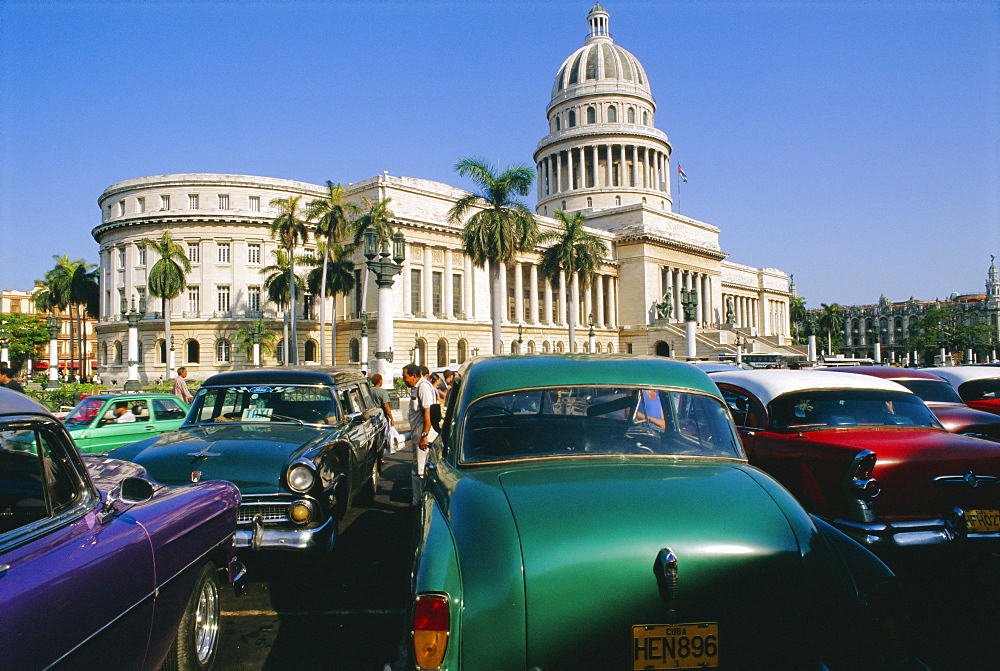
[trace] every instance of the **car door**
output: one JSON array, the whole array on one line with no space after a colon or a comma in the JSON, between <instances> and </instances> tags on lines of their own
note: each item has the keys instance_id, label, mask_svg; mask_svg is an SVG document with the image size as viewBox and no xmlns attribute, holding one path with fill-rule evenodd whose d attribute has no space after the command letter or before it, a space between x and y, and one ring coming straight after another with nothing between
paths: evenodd
<instances>
[{"instance_id":1,"label":"car door","mask_svg":"<svg viewBox=\"0 0 1000 671\"><path fill-rule=\"evenodd\" d=\"M367 476L371 471L371 462L369 457L371 436L371 429L367 420L359 389L356 384L342 386L338 390L338 399L346 418L343 432L350 442L353 454L351 462L353 467L351 475L352 489L357 489L367 480Z\"/></svg>"},{"instance_id":2,"label":"car door","mask_svg":"<svg viewBox=\"0 0 1000 671\"><path fill-rule=\"evenodd\" d=\"M145 657L153 607L154 578L152 552L145 531L126 516L101 519L101 501L67 435L53 419L9 419L0 425L0 614L0 667L14 669L43 668L58 662L69 668L140 669Z\"/></svg>"},{"instance_id":3,"label":"car door","mask_svg":"<svg viewBox=\"0 0 1000 671\"><path fill-rule=\"evenodd\" d=\"M118 447L142 440L158 432L151 420L148 400L123 399L119 398L108 402L99 414L91 428L87 431L92 435L87 448L87 452L105 452ZM118 423L115 418L115 408L122 404L129 408L135 417L135 421Z\"/></svg>"},{"instance_id":4,"label":"car door","mask_svg":"<svg viewBox=\"0 0 1000 671\"><path fill-rule=\"evenodd\" d=\"M171 398L153 398L150 403L154 433L160 433L175 430L182 424L187 414L187 408L183 406L179 400Z\"/></svg>"}]
</instances>

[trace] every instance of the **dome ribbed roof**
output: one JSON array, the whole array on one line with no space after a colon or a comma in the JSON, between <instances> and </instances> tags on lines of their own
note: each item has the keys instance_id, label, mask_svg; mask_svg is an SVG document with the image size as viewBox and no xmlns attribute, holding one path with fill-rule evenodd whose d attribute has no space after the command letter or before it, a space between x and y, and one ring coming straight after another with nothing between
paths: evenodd
<instances>
[{"instance_id":1,"label":"dome ribbed roof","mask_svg":"<svg viewBox=\"0 0 1000 671\"><path fill-rule=\"evenodd\" d=\"M593 7L588 15L590 30L586 43L567 58L559 69L552 88L552 99L572 97L574 87L585 86L591 93L594 85L608 85L609 90L628 90L632 93L652 99L652 94L644 69L638 59L627 50L614 44L608 29L608 13L598 4Z\"/></svg>"}]
</instances>

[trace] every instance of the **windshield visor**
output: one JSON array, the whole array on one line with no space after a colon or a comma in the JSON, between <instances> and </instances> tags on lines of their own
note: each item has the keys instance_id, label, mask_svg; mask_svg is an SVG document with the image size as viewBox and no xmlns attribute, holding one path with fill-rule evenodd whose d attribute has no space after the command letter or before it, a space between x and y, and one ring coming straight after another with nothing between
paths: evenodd
<instances>
[{"instance_id":1,"label":"windshield visor","mask_svg":"<svg viewBox=\"0 0 1000 671\"><path fill-rule=\"evenodd\" d=\"M327 387L282 386L244 386L203 388L199 390L190 413L188 424L227 422L293 422L313 424L333 424L338 422L338 410L334 397Z\"/></svg>"},{"instance_id":2,"label":"windshield visor","mask_svg":"<svg viewBox=\"0 0 1000 671\"><path fill-rule=\"evenodd\" d=\"M462 431L461 452L463 464L539 458L605 455L690 456L744 458L734 427L723 402L713 397L693 393L655 389L586 386L582 387L559 387L509 392L481 398L469 407Z\"/></svg>"},{"instance_id":3,"label":"windshield visor","mask_svg":"<svg viewBox=\"0 0 1000 671\"><path fill-rule=\"evenodd\" d=\"M772 431L797 431L858 426L865 427L909 427L942 428L920 398L913 394L891 391L838 389L797 392L786 394L772 401L769 407Z\"/></svg>"}]
</instances>

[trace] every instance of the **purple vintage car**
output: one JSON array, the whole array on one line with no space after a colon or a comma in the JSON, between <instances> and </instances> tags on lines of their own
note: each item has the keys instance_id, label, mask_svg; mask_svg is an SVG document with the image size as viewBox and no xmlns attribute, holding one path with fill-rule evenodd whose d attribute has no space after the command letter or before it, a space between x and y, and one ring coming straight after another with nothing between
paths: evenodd
<instances>
[{"instance_id":1,"label":"purple vintage car","mask_svg":"<svg viewBox=\"0 0 1000 671\"><path fill-rule=\"evenodd\" d=\"M242 587L244 568L234 557L234 534L240 497L237 487L222 480L181 487L166 487L149 481L143 468L125 461L80 456L63 425L38 403L23 395L0 388L0 667L7 669L77 668L134 669L209 669L217 657L220 630L220 581Z\"/></svg>"}]
</instances>

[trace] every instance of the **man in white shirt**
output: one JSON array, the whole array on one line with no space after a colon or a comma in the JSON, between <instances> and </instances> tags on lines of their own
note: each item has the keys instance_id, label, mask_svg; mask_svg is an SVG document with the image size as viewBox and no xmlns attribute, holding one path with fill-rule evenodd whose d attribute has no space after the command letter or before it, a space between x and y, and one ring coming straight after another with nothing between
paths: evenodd
<instances>
[{"instance_id":1,"label":"man in white shirt","mask_svg":"<svg viewBox=\"0 0 1000 671\"><path fill-rule=\"evenodd\" d=\"M116 405L115 412L116 414L115 423L128 423L137 421L136 415L131 411L126 402L121 402Z\"/></svg>"},{"instance_id":2,"label":"man in white shirt","mask_svg":"<svg viewBox=\"0 0 1000 671\"><path fill-rule=\"evenodd\" d=\"M408 411L408 420L410 428L410 436L409 443L413 450L413 466L411 474L411 480L413 487L413 505L417 505L422 497L424 468L429 444L428 433L432 430L430 412L431 406L437 402L437 394L429 380L422 377L420 367L413 362L403 368L403 381L412 389Z\"/></svg>"}]
</instances>

